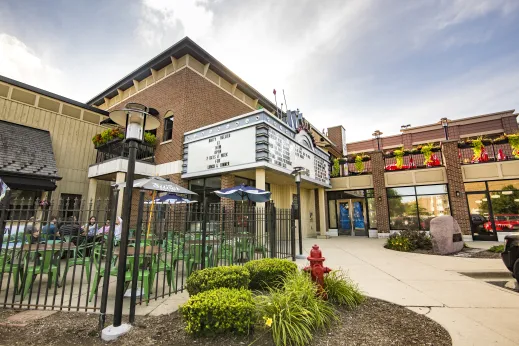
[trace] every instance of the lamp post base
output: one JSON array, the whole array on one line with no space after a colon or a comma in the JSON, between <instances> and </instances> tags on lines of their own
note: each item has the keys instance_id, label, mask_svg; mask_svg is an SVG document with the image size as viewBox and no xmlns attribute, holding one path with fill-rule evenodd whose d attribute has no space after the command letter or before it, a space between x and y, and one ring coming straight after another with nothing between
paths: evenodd
<instances>
[{"instance_id":1,"label":"lamp post base","mask_svg":"<svg viewBox=\"0 0 519 346\"><path fill-rule=\"evenodd\" d=\"M120 326L116 327L112 325L109 326L103 329L101 335L101 339L104 341L111 341L115 340L121 336L122 336L130 331L132 327L130 324L121 324Z\"/></svg>"}]
</instances>

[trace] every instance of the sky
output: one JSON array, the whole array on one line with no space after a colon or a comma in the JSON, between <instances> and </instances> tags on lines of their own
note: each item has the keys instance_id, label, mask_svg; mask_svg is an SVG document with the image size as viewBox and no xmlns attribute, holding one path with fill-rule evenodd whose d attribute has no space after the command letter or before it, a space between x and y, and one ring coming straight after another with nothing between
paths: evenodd
<instances>
[{"instance_id":1,"label":"sky","mask_svg":"<svg viewBox=\"0 0 519 346\"><path fill-rule=\"evenodd\" d=\"M305 117L319 129L340 125L345 127L348 142L371 138L372 131L379 129L386 135L398 133L402 124L416 126L437 122L442 117L453 119L519 108L519 0L513 0L282 0L3 0L0 4L0 74L79 101L85 102L187 35L217 59L266 97L274 101L272 90L284 91L289 109L299 108Z\"/></svg>"}]
</instances>

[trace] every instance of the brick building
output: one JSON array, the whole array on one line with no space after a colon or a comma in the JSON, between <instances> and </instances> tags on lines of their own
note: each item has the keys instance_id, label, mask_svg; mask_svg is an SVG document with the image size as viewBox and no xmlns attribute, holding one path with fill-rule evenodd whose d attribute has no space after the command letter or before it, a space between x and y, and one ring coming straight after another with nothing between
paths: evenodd
<instances>
[{"instance_id":1,"label":"brick building","mask_svg":"<svg viewBox=\"0 0 519 346\"><path fill-rule=\"evenodd\" d=\"M329 234L352 234L366 236L369 230L383 236L393 230L412 229L428 230L430 221L433 217L441 215L452 215L458 222L466 239L483 240L502 240L506 234L519 231L519 157L519 153L505 134L519 134L517 115L513 110L501 112L441 122L417 127L404 126L399 135L383 136L380 131L374 131L374 138L345 144L344 152L348 154L340 162L340 175L331 178L332 188L327 191L328 223ZM345 142L343 127L328 128L329 137L335 142Z\"/></svg>"}]
</instances>

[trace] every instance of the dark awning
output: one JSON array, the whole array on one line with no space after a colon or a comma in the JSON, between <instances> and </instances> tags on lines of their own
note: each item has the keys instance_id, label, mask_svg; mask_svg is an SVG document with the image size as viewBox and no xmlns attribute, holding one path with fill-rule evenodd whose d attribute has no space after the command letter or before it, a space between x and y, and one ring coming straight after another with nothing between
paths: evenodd
<instances>
[{"instance_id":1,"label":"dark awning","mask_svg":"<svg viewBox=\"0 0 519 346\"><path fill-rule=\"evenodd\" d=\"M1 178L4 183L11 189L16 190L41 191L53 191L56 189L56 185L54 181L50 179L46 179L36 178L24 176L2 176Z\"/></svg>"}]
</instances>

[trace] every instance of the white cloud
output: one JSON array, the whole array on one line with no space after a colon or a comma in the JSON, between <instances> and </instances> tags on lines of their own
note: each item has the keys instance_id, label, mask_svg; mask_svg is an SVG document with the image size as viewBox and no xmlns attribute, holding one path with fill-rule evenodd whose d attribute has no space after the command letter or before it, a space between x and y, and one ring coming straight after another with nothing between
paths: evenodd
<instances>
[{"instance_id":1,"label":"white cloud","mask_svg":"<svg viewBox=\"0 0 519 346\"><path fill-rule=\"evenodd\" d=\"M212 24L213 14L205 6L208 0L142 0L141 12L141 17L136 31L139 39L149 46L155 46L160 47L164 45L169 46L173 44L176 40L174 38L179 38L188 34L193 39L198 39L207 35Z\"/></svg>"},{"instance_id":2,"label":"white cloud","mask_svg":"<svg viewBox=\"0 0 519 346\"><path fill-rule=\"evenodd\" d=\"M0 33L0 74L47 90L59 93L66 88L63 72L59 69L42 60L36 53L16 37L4 33Z\"/></svg>"}]
</instances>

